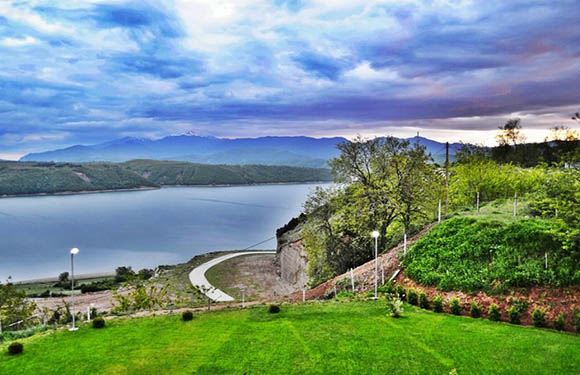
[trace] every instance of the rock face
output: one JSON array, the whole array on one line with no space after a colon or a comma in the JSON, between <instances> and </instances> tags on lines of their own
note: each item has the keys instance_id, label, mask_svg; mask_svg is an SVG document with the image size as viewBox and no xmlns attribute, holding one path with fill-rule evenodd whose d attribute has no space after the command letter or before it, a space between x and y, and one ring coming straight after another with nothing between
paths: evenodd
<instances>
[{"instance_id":1,"label":"rock face","mask_svg":"<svg viewBox=\"0 0 580 375\"><path fill-rule=\"evenodd\" d=\"M302 237L303 222L299 218L293 220L284 227L277 230L277 260L280 270L280 275L283 280L291 284L298 289L305 287L308 282L308 277L306 272L308 260L304 245L304 241Z\"/></svg>"}]
</instances>

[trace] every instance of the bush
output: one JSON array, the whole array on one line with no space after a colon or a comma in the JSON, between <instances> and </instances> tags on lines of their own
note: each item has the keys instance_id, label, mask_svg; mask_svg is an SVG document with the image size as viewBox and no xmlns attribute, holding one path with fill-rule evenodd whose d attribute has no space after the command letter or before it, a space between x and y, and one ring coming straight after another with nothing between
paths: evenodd
<instances>
[{"instance_id":1,"label":"bush","mask_svg":"<svg viewBox=\"0 0 580 375\"><path fill-rule=\"evenodd\" d=\"M19 342L12 342L8 347L8 353L11 355L15 355L19 354L23 352L23 344L22 344Z\"/></svg>"},{"instance_id":2,"label":"bush","mask_svg":"<svg viewBox=\"0 0 580 375\"><path fill-rule=\"evenodd\" d=\"M575 312L574 317L574 323L576 330L577 333L580 333L580 314L579 312Z\"/></svg>"},{"instance_id":3,"label":"bush","mask_svg":"<svg viewBox=\"0 0 580 375\"><path fill-rule=\"evenodd\" d=\"M455 315L460 315L461 313L461 305L459 299L454 297L454 298L451 299L449 306L450 312Z\"/></svg>"},{"instance_id":4,"label":"bush","mask_svg":"<svg viewBox=\"0 0 580 375\"><path fill-rule=\"evenodd\" d=\"M438 313L444 312L443 311L443 298L439 295L438 295L434 297L433 302L433 310Z\"/></svg>"},{"instance_id":5,"label":"bush","mask_svg":"<svg viewBox=\"0 0 580 375\"><path fill-rule=\"evenodd\" d=\"M406 301L407 298L405 289L401 285L397 285L396 289L396 293L398 296L402 301Z\"/></svg>"},{"instance_id":6,"label":"bush","mask_svg":"<svg viewBox=\"0 0 580 375\"><path fill-rule=\"evenodd\" d=\"M481 317L482 309L474 300L471 304L471 309L470 313L471 317L475 318L479 318Z\"/></svg>"},{"instance_id":7,"label":"bush","mask_svg":"<svg viewBox=\"0 0 580 375\"><path fill-rule=\"evenodd\" d=\"M94 319L93 318L92 324L93 328L100 329L105 327L105 321L102 317L98 317Z\"/></svg>"},{"instance_id":8,"label":"bush","mask_svg":"<svg viewBox=\"0 0 580 375\"><path fill-rule=\"evenodd\" d=\"M510 323L515 324L520 324L521 313L520 313L519 309L514 306L513 306L508 309L508 318Z\"/></svg>"},{"instance_id":9,"label":"bush","mask_svg":"<svg viewBox=\"0 0 580 375\"><path fill-rule=\"evenodd\" d=\"M409 304L414 305L418 305L418 295L416 290L412 289L408 289L407 294L407 300Z\"/></svg>"},{"instance_id":10,"label":"bush","mask_svg":"<svg viewBox=\"0 0 580 375\"><path fill-rule=\"evenodd\" d=\"M184 321L184 322L193 320L193 316L194 318L193 312L188 310L183 312L181 318L182 316L182 321Z\"/></svg>"},{"instance_id":11,"label":"bush","mask_svg":"<svg viewBox=\"0 0 580 375\"><path fill-rule=\"evenodd\" d=\"M501 313L498 306L497 305L492 303L489 308L488 312L489 320L494 321L500 321L501 319Z\"/></svg>"},{"instance_id":12,"label":"bush","mask_svg":"<svg viewBox=\"0 0 580 375\"><path fill-rule=\"evenodd\" d=\"M387 296L387 308L391 316L392 317L397 318L401 316L403 311L402 302L397 296Z\"/></svg>"},{"instance_id":13,"label":"bush","mask_svg":"<svg viewBox=\"0 0 580 375\"><path fill-rule=\"evenodd\" d=\"M532 318L533 324L535 327L545 327L546 325L545 315L545 311L541 310L540 308L536 307L533 312L532 314Z\"/></svg>"},{"instance_id":14,"label":"bush","mask_svg":"<svg viewBox=\"0 0 580 375\"><path fill-rule=\"evenodd\" d=\"M268 312L272 314L276 314L280 312L280 307L277 305L270 305L268 311Z\"/></svg>"},{"instance_id":15,"label":"bush","mask_svg":"<svg viewBox=\"0 0 580 375\"><path fill-rule=\"evenodd\" d=\"M556 330L561 331L565 329L565 317L563 313L561 312L554 321L553 325Z\"/></svg>"},{"instance_id":16,"label":"bush","mask_svg":"<svg viewBox=\"0 0 580 375\"><path fill-rule=\"evenodd\" d=\"M424 309L429 309L430 307L430 303L428 299L428 298L424 292L421 292L419 296L419 306Z\"/></svg>"}]
</instances>

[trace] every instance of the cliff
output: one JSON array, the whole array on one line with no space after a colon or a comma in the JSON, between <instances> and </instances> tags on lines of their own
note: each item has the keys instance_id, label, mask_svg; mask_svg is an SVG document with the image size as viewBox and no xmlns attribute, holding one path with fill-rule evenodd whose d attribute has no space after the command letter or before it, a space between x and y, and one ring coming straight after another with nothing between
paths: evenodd
<instances>
[{"instance_id":1,"label":"cliff","mask_svg":"<svg viewBox=\"0 0 580 375\"><path fill-rule=\"evenodd\" d=\"M280 272L280 277L285 281L300 289L304 288L308 282L308 277L306 273L307 263L307 254L305 250L304 243L302 236L302 232L305 216L301 215L300 217L294 218L287 224L283 227L277 230L277 262Z\"/></svg>"}]
</instances>

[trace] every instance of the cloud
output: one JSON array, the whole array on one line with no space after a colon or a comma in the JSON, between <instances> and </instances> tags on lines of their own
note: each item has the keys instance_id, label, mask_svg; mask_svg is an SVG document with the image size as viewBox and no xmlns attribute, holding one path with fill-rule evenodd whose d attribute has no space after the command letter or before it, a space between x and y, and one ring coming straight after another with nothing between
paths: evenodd
<instances>
[{"instance_id":1,"label":"cloud","mask_svg":"<svg viewBox=\"0 0 580 375\"><path fill-rule=\"evenodd\" d=\"M469 1L373 0L306 1L296 0L161 0L151 1L99 0L51 1L27 0L0 3L0 136L0 148L6 155L78 144L100 142L127 135L156 137L191 130L208 135L231 136L258 136L264 134L348 135L358 132L371 135L386 132L406 134L420 129L439 139L486 134L495 130L507 117L518 115L530 132L568 121L570 111L580 110L580 31L576 24L580 11L575 1L548 2L529 0L474 2Z\"/></svg>"}]
</instances>

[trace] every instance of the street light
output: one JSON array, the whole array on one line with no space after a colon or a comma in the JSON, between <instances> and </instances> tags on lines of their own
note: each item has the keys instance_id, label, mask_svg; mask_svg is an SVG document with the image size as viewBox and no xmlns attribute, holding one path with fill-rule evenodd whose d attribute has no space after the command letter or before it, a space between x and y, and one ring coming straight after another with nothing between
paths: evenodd
<instances>
[{"instance_id":1,"label":"street light","mask_svg":"<svg viewBox=\"0 0 580 375\"><path fill-rule=\"evenodd\" d=\"M375 240L375 293L374 298L377 299L378 297L378 238L380 234L377 230L373 231L371 235Z\"/></svg>"},{"instance_id":2,"label":"street light","mask_svg":"<svg viewBox=\"0 0 580 375\"><path fill-rule=\"evenodd\" d=\"M75 326L75 310L74 289L74 256L78 254L79 253L79 249L78 248L74 248L70 250L71 258L71 293L72 303L71 307L72 321L72 327L68 330L71 331L75 331L79 329Z\"/></svg>"}]
</instances>

